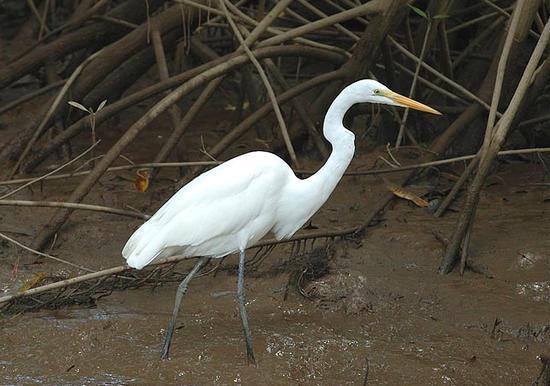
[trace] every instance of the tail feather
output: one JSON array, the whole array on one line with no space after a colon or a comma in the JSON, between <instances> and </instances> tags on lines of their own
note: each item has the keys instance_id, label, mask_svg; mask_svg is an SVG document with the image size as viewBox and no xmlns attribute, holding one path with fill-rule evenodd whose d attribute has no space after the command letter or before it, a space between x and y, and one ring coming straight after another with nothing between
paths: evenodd
<instances>
[{"instance_id":1,"label":"tail feather","mask_svg":"<svg viewBox=\"0 0 550 386\"><path fill-rule=\"evenodd\" d=\"M142 268L154 260L162 251L165 246L163 238L151 223L146 223L137 229L127 242L123 249L122 254L129 266L133 268L140 269Z\"/></svg>"},{"instance_id":2,"label":"tail feather","mask_svg":"<svg viewBox=\"0 0 550 386\"><path fill-rule=\"evenodd\" d=\"M147 223L144 223L135 231L134 232L128 240L123 248L122 252L122 256L127 260L132 253L136 248L139 242L142 238L143 233L145 233L145 230Z\"/></svg>"}]
</instances>

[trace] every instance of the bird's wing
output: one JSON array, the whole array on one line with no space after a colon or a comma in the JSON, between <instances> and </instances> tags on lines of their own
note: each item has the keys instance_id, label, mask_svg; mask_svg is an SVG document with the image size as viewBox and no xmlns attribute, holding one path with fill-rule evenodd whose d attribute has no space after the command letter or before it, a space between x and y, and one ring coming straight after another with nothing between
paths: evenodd
<instances>
[{"instance_id":1,"label":"bird's wing","mask_svg":"<svg viewBox=\"0 0 550 386\"><path fill-rule=\"evenodd\" d=\"M278 191L277 184L284 184L285 169L280 167L285 163L278 158L268 153L250 153L233 159L199 176L177 192L156 212L154 216L139 228L128 241L123 251L123 255L131 266L142 267L150 262L166 247L179 246L195 246L223 235L235 234L264 213L266 207L275 207L276 197L270 193Z\"/></svg>"}]
</instances>

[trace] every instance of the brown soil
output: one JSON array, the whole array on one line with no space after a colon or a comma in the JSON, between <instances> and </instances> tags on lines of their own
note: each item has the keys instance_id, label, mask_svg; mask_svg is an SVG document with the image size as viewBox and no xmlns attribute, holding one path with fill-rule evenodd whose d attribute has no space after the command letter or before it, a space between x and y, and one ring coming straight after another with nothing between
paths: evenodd
<instances>
[{"instance_id":1,"label":"brown soil","mask_svg":"<svg viewBox=\"0 0 550 386\"><path fill-rule=\"evenodd\" d=\"M438 276L436 269L444 247L441 240L451 235L456 219L456 212L437 220L424 209L402 200L396 201L362 240L337 242L332 249L328 274L311 282L303 288L309 299L291 290L286 301L282 299L290 273L275 269L289 259L290 245L278 246L257 271L245 278L249 313L258 367L246 366L241 324L233 295L236 285L235 256L228 258L218 276L208 275L192 281L181 311L169 361L159 360L159 352L172 307L176 284L113 293L90 308L80 306L1 317L0 384L9 384L301 384L362 384L368 369L368 384L447 385L527 385L535 380L541 365L536 356L550 351L550 210L548 186L532 184L544 180L541 167L520 163L496 170L482 195L472 240L471 255L475 272ZM96 270L122 264L120 249L140 221L118 216L76 211L58 236L53 252L58 256ZM368 207L385 191L384 183L376 177L345 177L323 209L313 219L312 226L329 230L360 223ZM129 205L150 214L171 195L175 170L162 172L162 177L146 194L134 191L131 172L108 174L88 197L86 202L118 207ZM41 264L28 264L34 260L22 256L17 273L12 268L21 251L3 241L0 245L0 289L7 294L36 272L77 274L66 267L43 259ZM52 209L0 208L0 230L27 244L48 218ZM164 117L153 124L156 134L145 134L125 154L136 162L150 161L168 131ZM23 199L64 200L79 180L73 179L61 182L47 182L17 196ZM204 113L186 139L185 158L191 160L201 157L197 132L206 125L212 126L211 111ZM122 131L126 124L112 121L102 127L100 154ZM358 134L359 150L350 170L372 166L377 151L366 154L367 147ZM205 143L212 144L229 122L218 113L219 126L204 136ZM250 138L232 150L233 154L264 147ZM308 159L306 167L317 168L321 161ZM191 265L185 262L176 268L184 273ZM21 119L21 111L14 111L13 120ZM417 186L418 191L430 191L430 186ZM87 138L82 138L78 149L84 149ZM221 111L222 103L211 108ZM5 129L7 139L12 129Z\"/></svg>"}]
</instances>

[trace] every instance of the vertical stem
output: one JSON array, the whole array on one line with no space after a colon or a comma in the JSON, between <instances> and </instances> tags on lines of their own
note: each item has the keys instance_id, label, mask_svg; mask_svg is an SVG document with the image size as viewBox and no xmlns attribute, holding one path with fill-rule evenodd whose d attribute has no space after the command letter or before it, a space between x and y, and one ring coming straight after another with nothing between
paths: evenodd
<instances>
[{"instance_id":1,"label":"vertical stem","mask_svg":"<svg viewBox=\"0 0 550 386\"><path fill-rule=\"evenodd\" d=\"M81 63L73 72L57 95L54 99L45 116L27 144L10 173L8 174L7 179L11 179L18 170L22 162L31 150L33 146L43 132L46 126L50 121L53 115L56 113L59 106L70 88L84 68L96 57L103 51L103 49L94 53Z\"/></svg>"},{"instance_id":2,"label":"vertical stem","mask_svg":"<svg viewBox=\"0 0 550 386\"><path fill-rule=\"evenodd\" d=\"M218 0L221 8L225 14L228 21L235 35L239 41L242 47L249 57L252 63L257 70L266 88L268 94L272 103L275 114L278 120L282 136L288 152L293 164L296 168L299 168L299 163L295 152L280 108L276 100L277 99L266 75L257 59L256 59L248 46L247 40L252 36L260 29L259 25L249 36L246 41L242 36L239 30L228 11L224 0ZM287 0L280 3L291 3Z\"/></svg>"},{"instance_id":3,"label":"vertical stem","mask_svg":"<svg viewBox=\"0 0 550 386\"><path fill-rule=\"evenodd\" d=\"M465 270L468 255L469 251L470 240L473 226L473 220L474 216L472 216L471 220L470 218L470 223L467 228L466 233L463 240L461 248L460 267L460 275L463 275Z\"/></svg>"},{"instance_id":4,"label":"vertical stem","mask_svg":"<svg viewBox=\"0 0 550 386\"><path fill-rule=\"evenodd\" d=\"M409 96L411 99L414 95L415 89L419 74L422 62L423 62L427 47L428 39L430 33L432 21L429 18L427 21L427 27L422 46L421 51L412 82L410 89ZM395 146L397 149L400 147L404 133L407 120L410 108L405 108L404 114L401 122Z\"/></svg>"},{"instance_id":5,"label":"vertical stem","mask_svg":"<svg viewBox=\"0 0 550 386\"><path fill-rule=\"evenodd\" d=\"M481 150L481 160L486 156L487 149L491 140L491 136L496 119L496 111L497 113L505 73L508 59L521 14L522 8L524 3L521 1L517 1L504 44L501 56L498 64L494 88L490 110L485 133L484 141Z\"/></svg>"},{"instance_id":6,"label":"vertical stem","mask_svg":"<svg viewBox=\"0 0 550 386\"><path fill-rule=\"evenodd\" d=\"M453 69L449 43L447 34L446 25L446 21L442 20L438 25L438 31L440 51L439 53L440 57L440 61L444 74L452 79L454 77L453 73Z\"/></svg>"},{"instance_id":7,"label":"vertical stem","mask_svg":"<svg viewBox=\"0 0 550 386\"><path fill-rule=\"evenodd\" d=\"M488 146L485 156L480 161L479 169L469 189L464 208L460 216L457 226L441 262L439 269L440 274L445 274L451 271L456 261L458 251L475 214L480 192L490 167L504 140L525 95L537 68L539 62L550 41L550 19L546 24L542 34L529 60L510 103L499 122Z\"/></svg>"},{"instance_id":8,"label":"vertical stem","mask_svg":"<svg viewBox=\"0 0 550 386\"><path fill-rule=\"evenodd\" d=\"M447 195L443 201L439 206L434 214L435 217L440 217L443 213L449 206L452 202L456 196L458 192L472 173L477 166L479 161L479 155L475 155L477 156L471 160L467 167L462 174L451 190Z\"/></svg>"},{"instance_id":9,"label":"vertical stem","mask_svg":"<svg viewBox=\"0 0 550 386\"><path fill-rule=\"evenodd\" d=\"M164 49L160 32L157 28L153 28L151 35L155 57L157 64L159 76L160 80L163 81L169 78L169 73ZM170 107L169 112L172 122L173 127L176 127L178 124L180 119L181 113L180 109L175 104Z\"/></svg>"},{"instance_id":10,"label":"vertical stem","mask_svg":"<svg viewBox=\"0 0 550 386\"><path fill-rule=\"evenodd\" d=\"M322 157L325 158L329 156L329 152L323 140L321 135L317 130L311 118L307 113L305 107L305 101L300 96L293 98L291 102L295 110L308 131L314 143ZM280 85L283 92L289 89L290 86L271 59L264 59L264 63L272 76Z\"/></svg>"},{"instance_id":11,"label":"vertical stem","mask_svg":"<svg viewBox=\"0 0 550 386\"><path fill-rule=\"evenodd\" d=\"M45 2L43 14L41 18L41 23L39 33L38 40L40 40L45 32L49 32L47 25L48 12L50 7L50 0L46 0Z\"/></svg>"},{"instance_id":12,"label":"vertical stem","mask_svg":"<svg viewBox=\"0 0 550 386\"><path fill-rule=\"evenodd\" d=\"M173 131L165 142L154 160L155 163L164 162L180 140L186 130L190 125L198 114L206 104L210 98L220 85L224 77L221 76L211 81L210 81L197 99L187 111L179 123L175 126ZM153 179L158 173L159 169L154 169L151 175L150 179Z\"/></svg>"}]
</instances>

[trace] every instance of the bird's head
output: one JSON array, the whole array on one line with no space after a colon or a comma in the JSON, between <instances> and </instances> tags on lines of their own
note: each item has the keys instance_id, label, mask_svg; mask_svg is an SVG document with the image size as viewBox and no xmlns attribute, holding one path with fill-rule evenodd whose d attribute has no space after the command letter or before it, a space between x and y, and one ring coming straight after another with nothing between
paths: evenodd
<instances>
[{"instance_id":1,"label":"bird's head","mask_svg":"<svg viewBox=\"0 0 550 386\"><path fill-rule=\"evenodd\" d=\"M391 90L387 87L379 82L371 79L362 79L348 86L356 97L358 102L375 103L405 107L438 115L442 115L440 112L428 106L409 98L399 94Z\"/></svg>"}]
</instances>

